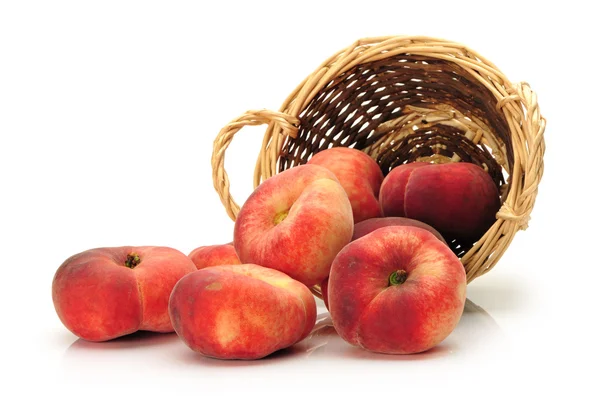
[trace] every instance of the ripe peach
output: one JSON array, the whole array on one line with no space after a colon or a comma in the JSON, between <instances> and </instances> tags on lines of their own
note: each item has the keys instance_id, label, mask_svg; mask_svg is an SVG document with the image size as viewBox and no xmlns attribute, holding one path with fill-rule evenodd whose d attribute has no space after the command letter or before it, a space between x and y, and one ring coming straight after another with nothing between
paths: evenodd
<instances>
[{"instance_id":1,"label":"ripe peach","mask_svg":"<svg viewBox=\"0 0 600 399\"><path fill-rule=\"evenodd\" d=\"M479 166L467 162L439 164L432 164L417 162L396 167L387 175L382 184L379 198L382 209L385 216L400 216L418 220L428 224L439 231L448 242L454 239L474 241L480 238L495 221L495 215L500 207L499 192L491 177Z\"/></svg>"},{"instance_id":2,"label":"ripe peach","mask_svg":"<svg viewBox=\"0 0 600 399\"><path fill-rule=\"evenodd\" d=\"M200 269L211 266L226 265L234 265L241 264L232 242L227 244L204 246L199 247L195 249L188 255L198 269Z\"/></svg>"},{"instance_id":3,"label":"ripe peach","mask_svg":"<svg viewBox=\"0 0 600 399\"><path fill-rule=\"evenodd\" d=\"M311 332L316 320L316 304L313 296L308 288L279 271L251 264L208 267L187 275L178 282L172 292L169 304L169 313L176 332L183 341L192 349L206 356L222 359L259 359L281 349L288 347L305 338Z\"/></svg>"},{"instance_id":4,"label":"ripe peach","mask_svg":"<svg viewBox=\"0 0 600 399\"><path fill-rule=\"evenodd\" d=\"M408 354L422 352L434 347L447 337L456 326L462 314L466 297L466 275L462 264L449 248L427 230L410 226L391 226L381 228L349 244L341 251L333 262L328 287L329 309L335 329L343 339L353 345L375 352L394 354Z\"/></svg>"},{"instance_id":5,"label":"ripe peach","mask_svg":"<svg viewBox=\"0 0 600 399\"><path fill-rule=\"evenodd\" d=\"M348 195L352 207L354 224L366 219L382 216L378 200L379 190L384 177L382 172L377 163L369 156L365 153L355 149L343 147L335 147L316 153L308 162L308 164L319 165L324 167L333 172Z\"/></svg>"},{"instance_id":6,"label":"ripe peach","mask_svg":"<svg viewBox=\"0 0 600 399\"><path fill-rule=\"evenodd\" d=\"M352 240L353 241L366 235L379 228L391 226L412 226L422 228L432 233L440 240L446 244L446 242L440 233L432 227L425 223L413 219L402 217L385 217L383 218L374 218L363 221L359 223L355 224Z\"/></svg>"},{"instance_id":7,"label":"ripe peach","mask_svg":"<svg viewBox=\"0 0 600 399\"><path fill-rule=\"evenodd\" d=\"M289 169L266 180L252 193L240 210L234 228L234 246L242 263L252 263L282 271L291 277L309 286L319 283L328 275L331 263L339 251L350 241L353 230L352 210L348 197L332 172L323 167L315 165L303 165Z\"/></svg>"},{"instance_id":8,"label":"ripe peach","mask_svg":"<svg viewBox=\"0 0 600 399\"><path fill-rule=\"evenodd\" d=\"M152 246L143 247L119 247L91 249L70 257L60 266L55 274L52 285L52 296L56 312L64 325L77 336L88 341L105 341L141 330L160 332L172 332L173 328L168 315L168 303L172 288L181 277L196 270L192 261L184 254L172 248Z\"/></svg>"},{"instance_id":9,"label":"ripe peach","mask_svg":"<svg viewBox=\"0 0 600 399\"><path fill-rule=\"evenodd\" d=\"M447 243L438 231L426 224L417 220L401 217L386 217L384 218L373 218L365 220L354 225L354 231L352 241L354 241L380 228L392 226L411 226L425 229L435 235L442 242L447 245ZM326 308L329 309L328 298L328 287L329 277L328 277L320 283L321 295Z\"/></svg>"}]
</instances>

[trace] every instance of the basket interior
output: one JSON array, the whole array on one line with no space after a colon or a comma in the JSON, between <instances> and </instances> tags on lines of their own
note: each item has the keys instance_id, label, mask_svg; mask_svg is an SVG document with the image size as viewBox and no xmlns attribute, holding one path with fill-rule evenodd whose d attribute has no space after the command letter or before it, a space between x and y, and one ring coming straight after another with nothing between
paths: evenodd
<instances>
[{"instance_id":1,"label":"basket interior","mask_svg":"<svg viewBox=\"0 0 600 399\"><path fill-rule=\"evenodd\" d=\"M454 62L423 56L401 54L396 56L358 65L338 76L324 87L300 114L300 127L296 138L286 138L279 159L279 171L305 163L316 153L331 147L342 146L363 150L375 159L385 176L395 166L416 161L437 162L471 162L484 168L490 175L504 198L510 187L510 177L514 159L510 130L503 114L496 109L497 101L493 94L468 71ZM459 257L469 250L474 243L450 239L449 244Z\"/></svg>"}]
</instances>

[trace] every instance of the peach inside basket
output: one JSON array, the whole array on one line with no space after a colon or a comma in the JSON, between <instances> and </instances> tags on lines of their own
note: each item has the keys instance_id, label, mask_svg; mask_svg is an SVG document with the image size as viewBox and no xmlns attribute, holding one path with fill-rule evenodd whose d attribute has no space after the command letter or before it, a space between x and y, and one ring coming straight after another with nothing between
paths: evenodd
<instances>
[{"instance_id":1,"label":"peach inside basket","mask_svg":"<svg viewBox=\"0 0 600 399\"><path fill-rule=\"evenodd\" d=\"M517 231L526 229L543 171L543 164L545 120L540 114L536 95L526 83L513 84L490 62L475 52L461 45L443 40L418 37L391 37L360 40L327 60L298 86L278 111L249 111L223 128L217 137L213 154L213 176L215 187L231 217L235 218L238 207L229 194L229 184L223 161L225 149L235 134L244 125L269 124L255 170L255 185L276 173L307 162L315 154L330 147L343 146L362 150L376 160L385 176L397 165L418 161L438 163L455 162L469 162L480 166L489 174L499 190L501 203L496 222L483 236L471 243L451 238L449 245L465 266L468 282L490 270L504 253Z\"/></svg>"},{"instance_id":2,"label":"peach inside basket","mask_svg":"<svg viewBox=\"0 0 600 399\"><path fill-rule=\"evenodd\" d=\"M505 175L510 175L513 162L513 152L507 120L496 109L493 95L464 70L452 62L421 56L398 55L394 57L359 65L340 75L320 91L299 116L300 124L296 138L289 138L280 155L279 171L307 162L313 154L333 146L345 146L365 151L377 161L385 175L396 166L414 161L437 162L470 162L482 167L488 172L501 192L505 192L506 179L502 167L492 154L501 146L505 146L507 158ZM458 257L464 254L475 244L450 238L449 244ZM484 129L488 137L484 138Z\"/></svg>"}]
</instances>

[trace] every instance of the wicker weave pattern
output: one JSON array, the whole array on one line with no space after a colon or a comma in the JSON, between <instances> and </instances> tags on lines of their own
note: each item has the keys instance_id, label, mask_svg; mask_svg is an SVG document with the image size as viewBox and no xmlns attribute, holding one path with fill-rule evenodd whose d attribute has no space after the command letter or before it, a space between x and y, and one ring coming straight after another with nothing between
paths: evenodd
<instances>
[{"instance_id":1,"label":"wicker weave pattern","mask_svg":"<svg viewBox=\"0 0 600 399\"><path fill-rule=\"evenodd\" d=\"M406 36L362 39L328 59L301 83L284 102L279 112L261 110L248 112L231 122L220 131L214 143L212 162L214 185L230 217L235 220L239 207L230 196L228 176L224 169L225 152L234 135L245 125L268 124L255 168L254 185L282 170L304 163L315 153L329 147L342 145L360 149L376 159L385 174L396 165L419 160L433 162L471 162L482 166L492 177L501 191L503 204L497 215L497 221L477 243L464 243L455 249L465 267L469 282L491 270L508 247L517 231L526 228L543 172L545 118L541 116L536 96L527 83L512 84L490 61L463 45L439 39Z\"/></svg>"}]
</instances>

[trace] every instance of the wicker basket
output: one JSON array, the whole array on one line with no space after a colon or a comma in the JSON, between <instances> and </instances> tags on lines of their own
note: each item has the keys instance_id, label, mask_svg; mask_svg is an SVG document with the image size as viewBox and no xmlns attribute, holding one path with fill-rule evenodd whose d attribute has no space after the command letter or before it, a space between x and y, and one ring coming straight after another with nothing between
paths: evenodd
<instances>
[{"instance_id":1,"label":"wicker basket","mask_svg":"<svg viewBox=\"0 0 600 399\"><path fill-rule=\"evenodd\" d=\"M235 220L239 207L229 193L230 182L224 168L225 152L234 135L245 125L268 124L255 168L254 185L284 170L307 162L312 155L329 147L344 146L362 150L377 161L385 176L394 166L415 161L436 162L470 162L482 166L491 176L500 190L502 205L496 216L497 220L477 242L450 242L452 249L460 258L466 270L468 282L486 273L496 264L511 242L517 231L526 229L543 172L544 139L545 119L541 116L535 94L526 83L513 84L490 62L474 51L458 43L426 37L401 36L362 39L329 58L301 83L285 101L278 112L265 110L249 111L224 127L214 142L212 161L214 186L231 218ZM313 292L319 295L319 287L313 287Z\"/></svg>"}]
</instances>

